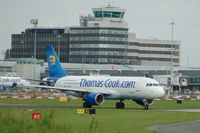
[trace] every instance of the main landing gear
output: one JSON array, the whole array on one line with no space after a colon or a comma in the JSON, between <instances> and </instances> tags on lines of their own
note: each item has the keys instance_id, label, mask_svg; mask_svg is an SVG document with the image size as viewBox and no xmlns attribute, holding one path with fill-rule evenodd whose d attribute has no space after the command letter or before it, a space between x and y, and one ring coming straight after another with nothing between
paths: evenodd
<instances>
[{"instance_id":1,"label":"main landing gear","mask_svg":"<svg viewBox=\"0 0 200 133\"><path fill-rule=\"evenodd\" d=\"M120 100L120 102L117 102L116 105L116 109L124 109L125 107L125 105L122 101L124 100Z\"/></svg>"},{"instance_id":2,"label":"main landing gear","mask_svg":"<svg viewBox=\"0 0 200 133\"><path fill-rule=\"evenodd\" d=\"M83 108L91 108L92 106L92 105L86 102L83 103Z\"/></svg>"}]
</instances>

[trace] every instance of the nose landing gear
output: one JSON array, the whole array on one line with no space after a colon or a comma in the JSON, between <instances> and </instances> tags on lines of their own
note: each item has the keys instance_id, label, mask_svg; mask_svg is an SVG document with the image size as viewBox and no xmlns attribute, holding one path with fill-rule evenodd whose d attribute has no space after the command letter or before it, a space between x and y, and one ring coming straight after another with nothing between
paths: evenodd
<instances>
[{"instance_id":1,"label":"nose landing gear","mask_svg":"<svg viewBox=\"0 0 200 133\"><path fill-rule=\"evenodd\" d=\"M92 105L86 102L83 103L83 108L91 108L92 106Z\"/></svg>"},{"instance_id":2,"label":"nose landing gear","mask_svg":"<svg viewBox=\"0 0 200 133\"><path fill-rule=\"evenodd\" d=\"M147 105L143 106L145 107L144 110L148 110L149 108L149 106Z\"/></svg>"}]
</instances>

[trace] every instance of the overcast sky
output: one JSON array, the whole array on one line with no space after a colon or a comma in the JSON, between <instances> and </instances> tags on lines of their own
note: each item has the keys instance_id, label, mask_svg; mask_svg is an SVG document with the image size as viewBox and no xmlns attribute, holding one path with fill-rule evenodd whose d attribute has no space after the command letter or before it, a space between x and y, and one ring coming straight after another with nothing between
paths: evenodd
<instances>
[{"instance_id":1,"label":"overcast sky","mask_svg":"<svg viewBox=\"0 0 200 133\"><path fill-rule=\"evenodd\" d=\"M152 39L171 40L171 26L168 24L173 21L175 22L174 31L174 40L181 40L181 66L187 66L189 63L189 66L200 67L200 9L200 0L110 0L112 6L120 7L126 9L125 19L128 23L129 27L129 31L136 33L138 38L148 39ZM39 22L38 26L43 27L56 27L79 26L79 15L83 15L92 14L91 8L98 7L107 6L109 0L0 0L0 52L9 48L11 48L11 34L16 34L20 33L26 29L33 27L30 23L30 18L38 18ZM0 54L0 58L2 58L2 54Z\"/></svg>"}]
</instances>

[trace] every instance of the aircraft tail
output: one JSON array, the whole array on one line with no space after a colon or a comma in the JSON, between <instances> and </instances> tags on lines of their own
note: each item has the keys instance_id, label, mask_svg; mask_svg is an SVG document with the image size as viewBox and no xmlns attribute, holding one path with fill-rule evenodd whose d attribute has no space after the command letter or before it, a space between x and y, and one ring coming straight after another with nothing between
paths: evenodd
<instances>
[{"instance_id":1,"label":"aircraft tail","mask_svg":"<svg viewBox=\"0 0 200 133\"><path fill-rule=\"evenodd\" d=\"M61 65L56 53L52 45L48 44L46 46L46 52L48 64L49 74L50 77L63 77L68 75L64 70Z\"/></svg>"}]
</instances>

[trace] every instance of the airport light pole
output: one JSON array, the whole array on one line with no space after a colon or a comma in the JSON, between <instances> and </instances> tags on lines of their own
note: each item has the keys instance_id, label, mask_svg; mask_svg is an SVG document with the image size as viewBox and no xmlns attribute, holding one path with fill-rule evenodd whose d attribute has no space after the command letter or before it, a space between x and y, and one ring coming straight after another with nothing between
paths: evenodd
<instances>
[{"instance_id":1,"label":"airport light pole","mask_svg":"<svg viewBox=\"0 0 200 133\"><path fill-rule=\"evenodd\" d=\"M36 32L38 21L38 19L37 18L33 18L32 20L31 18L31 22L30 20L31 24L33 24L35 29L34 42L34 80L35 78L35 74L36 70L35 72L36 58L36 40L37 42L36 38L37 40L36 36Z\"/></svg>"},{"instance_id":2,"label":"airport light pole","mask_svg":"<svg viewBox=\"0 0 200 133\"><path fill-rule=\"evenodd\" d=\"M5 67L5 63L6 51L4 50L1 51L2 57L2 61L4 70L3 68L3 72L5 72L4 75L6 74L6 71L4 67Z\"/></svg>"},{"instance_id":3,"label":"airport light pole","mask_svg":"<svg viewBox=\"0 0 200 133\"><path fill-rule=\"evenodd\" d=\"M170 84L173 90L173 79L174 81L173 74L173 50L174 52L173 45L173 27L175 24L173 21L170 23L171 27L171 46L170 59L170 71L171 83Z\"/></svg>"},{"instance_id":4,"label":"airport light pole","mask_svg":"<svg viewBox=\"0 0 200 133\"><path fill-rule=\"evenodd\" d=\"M172 77L173 69L173 27L175 24L173 21L170 23L171 27L171 46L170 59L170 73Z\"/></svg>"},{"instance_id":5,"label":"airport light pole","mask_svg":"<svg viewBox=\"0 0 200 133\"><path fill-rule=\"evenodd\" d=\"M58 57L60 61L60 42L61 40L60 39L64 36L59 35L55 36L58 38Z\"/></svg>"}]
</instances>

